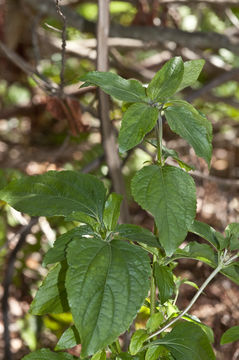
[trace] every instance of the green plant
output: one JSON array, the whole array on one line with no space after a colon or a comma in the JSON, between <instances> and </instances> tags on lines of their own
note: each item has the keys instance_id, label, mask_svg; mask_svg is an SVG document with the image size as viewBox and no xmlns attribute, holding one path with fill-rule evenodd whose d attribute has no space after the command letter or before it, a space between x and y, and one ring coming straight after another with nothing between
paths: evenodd
<instances>
[{"instance_id":1,"label":"green plant","mask_svg":"<svg viewBox=\"0 0 239 360\"><path fill-rule=\"evenodd\" d=\"M118 225L122 197L114 193L108 195L103 183L92 175L68 171L57 172L50 171L42 175L28 177L12 182L0 192L0 198L16 209L34 216L63 216L66 220L80 222L78 226L57 238L53 247L45 254L44 265L54 264L39 289L31 305L30 312L36 315L52 313L72 312L74 324L63 333L56 346L56 353L44 348L25 356L24 360L59 359L74 359L72 355L59 351L82 344L81 358L92 356L93 360L105 360L107 350L111 359L211 360L215 358L212 346L213 334L210 328L188 314L190 309L210 281L220 272L239 285L238 239L239 224L235 223L228 225L223 236L208 225L195 220L196 210L196 187L188 171L192 168L181 160L176 152L162 145L163 130L162 119L164 115L172 131L188 141L197 155L205 159L209 167L212 150L212 127L207 118L186 101L173 99L174 94L196 81L204 64L203 60L183 62L179 56L166 63L145 89L137 80L126 80L113 73L90 72L82 78L86 85L96 85L112 96L127 103L119 135L119 148L122 153L139 144L151 130L155 129L156 138L150 140L157 153L156 159L136 173L131 182L132 195L137 203L154 216L155 226L154 233L139 226L128 224ZM179 311L175 303L181 281L173 276L173 270L179 258L190 258L204 262L214 269L184 311ZM142 304L150 309L146 328L135 331L132 336L129 348L123 352L118 337L130 328ZM209 244L192 241L183 248L179 248L189 231L205 239ZM231 335L224 337L222 344L239 338L238 326ZM179 167L167 164L168 156L177 162Z\"/></svg>"}]
</instances>

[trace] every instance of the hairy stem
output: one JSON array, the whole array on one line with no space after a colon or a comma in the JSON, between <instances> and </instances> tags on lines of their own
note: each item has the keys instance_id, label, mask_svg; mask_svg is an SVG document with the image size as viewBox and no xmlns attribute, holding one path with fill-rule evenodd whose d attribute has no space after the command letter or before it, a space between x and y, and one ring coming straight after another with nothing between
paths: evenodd
<instances>
[{"instance_id":1,"label":"hairy stem","mask_svg":"<svg viewBox=\"0 0 239 360\"><path fill-rule=\"evenodd\" d=\"M157 160L158 160L161 165L162 163L162 139L163 135L162 118L160 114L159 113L158 120L156 125L157 143Z\"/></svg>"}]
</instances>

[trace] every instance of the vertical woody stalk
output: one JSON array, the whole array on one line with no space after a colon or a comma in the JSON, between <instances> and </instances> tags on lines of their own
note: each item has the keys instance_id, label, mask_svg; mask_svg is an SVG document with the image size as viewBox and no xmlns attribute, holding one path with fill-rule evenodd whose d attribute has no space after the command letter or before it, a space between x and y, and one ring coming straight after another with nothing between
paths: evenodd
<instances>
[{"instance_id":1,"label":"vertical woody stalk","mask_svg":"<svg viewBox=\"0 0 239 360\"><path fill-rule=\"evenodd\" d=\"M99 89L99 110L101 122L102 140L106 158L106 161L109 168L109 172L112 180L114 190L124 196L124 200L123 201L120 222L129 222L129 212L126 200L126 194L124 182L121 170L121 162L118 154L116 137L114 131L112 124L109 118L109 96ZM109 6L110 0L98 0L98 14L97 37L97 71L108 71L108 39L110 23Z\"/></svg>"}]
</instances>

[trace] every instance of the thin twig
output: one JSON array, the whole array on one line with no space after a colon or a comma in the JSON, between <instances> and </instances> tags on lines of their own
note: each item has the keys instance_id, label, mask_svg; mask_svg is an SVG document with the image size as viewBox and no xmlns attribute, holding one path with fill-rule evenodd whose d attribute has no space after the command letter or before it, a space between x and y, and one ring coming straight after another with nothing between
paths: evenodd
<instances>
[{"instance_id":1,"label":"thin twig","mask_svg":"<svg viewBox=\"0 0 239 360\"><path fill-rule=\"evenodd\" d=\"M61 58L61 62L60 81L60 90L61 94L59 95L63 95L64 81L65 64L66 58L66 30L67 26L66 21L66 17L63 13L59 4L59 0L56 0L56 6L57 12L61 18L62 20L63 25L62 30L62 43Z\"/></svg>"},{"instance_id":2,"label":"thin twig","mask_svg":"<svg viewBox=\"0 0 239 360\"><path fill-rule=\"evenodd\" d=\"M239 69L237 68L235 68L231 70L223 73L221 76L218 76L212 80L207 84L187 97L186 98L187 101L191 102L197 98L201 96L207 94L205 93L209 92L216 87L219 86L224 83L231 80L239 79Z\"/></svg>"},{"instance_id":3,"label":"thin twig","mask_svg":"<svg viewBox=\"0 0 239 360\"><path fill-rule=\"evenodd\" d=\"M9 294L9 288L11 284L13 276L14 270L15 261L18 253L24 244L26 237L30 232L33 226L37 223L38 219L37 217L33 217L30 221L28 225L25 226L21 232L21 234L17 243L10 255L7 266L3 283L3 287L4 291L2 299L2 309L3 317L4 331L3 335L4 345L4 360L11 360L12 356L10 343L9 320L9 306L8 302Z\"/></svg>"}]
</instances>

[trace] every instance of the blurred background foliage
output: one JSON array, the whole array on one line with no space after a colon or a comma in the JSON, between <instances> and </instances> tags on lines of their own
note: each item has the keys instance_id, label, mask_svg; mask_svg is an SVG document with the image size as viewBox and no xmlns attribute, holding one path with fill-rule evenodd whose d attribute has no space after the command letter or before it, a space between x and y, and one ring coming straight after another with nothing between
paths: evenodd
<instances>
[{"instance_id":1,"label":"blurred background foliage","mask_svg":"<svg viewBox=\"0 0 239 360\"><path fill-rule=\"evenodd\" d=\"M108 164L105 160L98 111L97 91L93 88L80 89L79 77L96 68L96 25L98 9L97 1L75 0L61 0L62 10L66 17L66 53L63 95L59 90L62 62L62 20L58 15L54 0L1 0L0 6L0 189L12 179L27 175L39 174L49 170L70 169L94 174L104 181L110 192L113 185L109 176ZM109 69L126 78L135 78L147 84L162 65L173 56L182 56L184 61L200 58L206 59L206 63L202 73L193 87L185 90L177 96L191 102L211 120L214 131L212 164L209 174L205 162L196 158L194 152L164 124L164 139L168 146L178 151L184 161L195 166L197 170L194 175L198 188L198 219L205 221L221 232L229 222L238 221L239 213L238 189L239 181L239 5L237 0L177 0L141 0L137 1L110 1L111 31L109 41ZM63 314L38 318L27 313L34 294L47 271L41 266L42 258L57 236L69 230L75 223L64 222L62 218L39 218L27 234L25 243L17 253L9 296L9 327L11 335L11 349L14 360L21 359L24 354L43 346L54 348L56 341L72 321L70 314ZM239 313L238 303L232 298L238 298L239 290L227 280L222 280L219 276L218 284L208 292L209 302L200 301L195 313L216 330L216 340L227 327L237 324ZM8 268L8 259L24 229L31 220L26 215L18 213L5 204L0 202L0 297L4 292L4 277ZM133 202L129 190L130 179L137 169L150 160L154 151L151 145L144 143L121 159L132 222L152 229L152 219ZM207 266L200 264L196 267L187 263L188 271L183 261L176 272L181 276L200 283L208 273ZM220 347L217 339L214 346L218 353L217 359L234 360L239 358L239 349L236 344ZM110 118L117 134L122 116L122 102L110 99ZM179 308L185 305L185 299L190 299L193 290L182 284L183 291L178 300ZM0 358L3 351L3 324L0 317ZM146 316L143 308L136 322L138 328ZM220 309L216 309L215 302L224 304ZM216 291L219 286L226 291Z\"/></svg>"}]
</instances>

